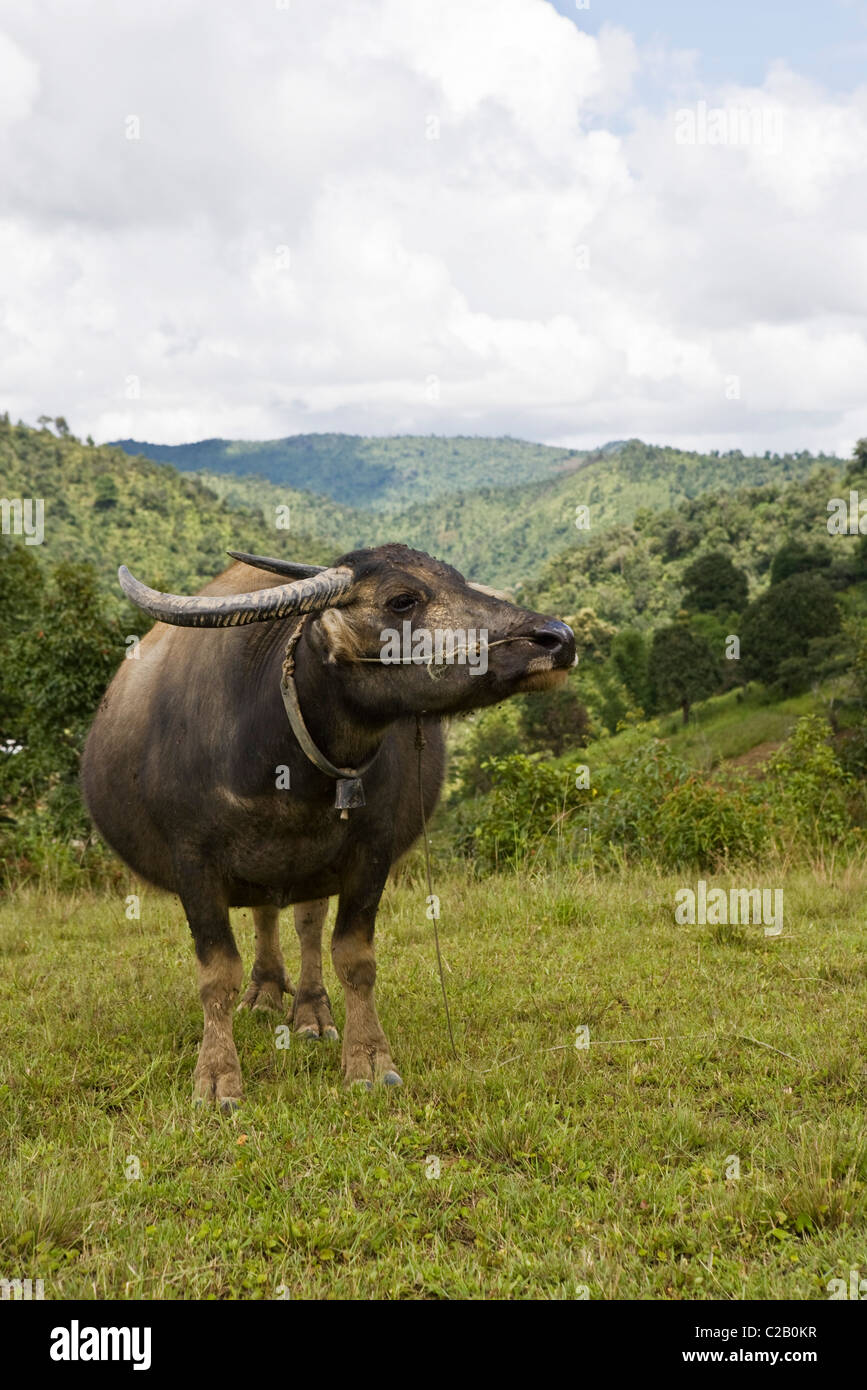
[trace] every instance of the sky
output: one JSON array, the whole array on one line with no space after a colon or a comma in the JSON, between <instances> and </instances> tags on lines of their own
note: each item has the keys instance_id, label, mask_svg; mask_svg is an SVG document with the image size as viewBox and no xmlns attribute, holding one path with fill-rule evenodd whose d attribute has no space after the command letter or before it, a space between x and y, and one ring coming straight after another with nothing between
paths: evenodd
<instances>
[{"instance_id":1,"label":"sky","mask_svg":"<svg viewBox=\"0 0 867 1390\"><path fill-rule=\"evenodd\" d=\"M106 0L0 0L0 406L18 420L64 414L75 434L176 443L217 436L263 440L299 432L499 434L580 448L631 437L696 449L848 451L867 430L867 0L728 0L726 5L637 0L375 0L152 0L142 6Z\"/></svg>"}]
</instances>

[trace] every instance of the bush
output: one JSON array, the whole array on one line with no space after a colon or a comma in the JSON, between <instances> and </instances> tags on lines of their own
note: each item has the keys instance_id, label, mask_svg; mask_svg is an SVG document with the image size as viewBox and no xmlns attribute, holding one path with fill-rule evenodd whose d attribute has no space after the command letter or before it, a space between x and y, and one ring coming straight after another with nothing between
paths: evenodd
<instances>
[{"instance_id":1,"label":"bush","mask_svg":"<svg viewBox=\"0 0 867 1390\"><path fill-rule=\"evenodd\" d=\"M656 819L660 806L672 789L689 776L689 768L661 740L651 740L605 770L601 784L596 789L599 798L593 800L590 821L590 840L593 853L600 858L617 858L619 850L638 857L653 859L657 840Z\"/></svg>"},{"instance_id":2,"label":"bush","mask_svg":"<svg viewBox=\"0 0 867 1390\"><path fill-rule=\"evenodd\" d=\"M734 863L756 858L766 849L769 837L769 817L748 791L692 776L672 789L660 806L656 820L657 858L667 867L690 867L713 872Z\"/></svg>"},{"instance_id":3,"label":"bush","mask_svg":"<svg viewBox=\"0 0 867 1390\"><path fill-rule=\"evenodd\" d=\"M497 760L524 751L525 739L519 723L516 702L510 702L482 711L457 724L459 743L450 756L453 774L459 786L452 796L452 802L488 792L493 788L493 778L490 770Z\"/></svg>"},{"instance_id":4,"label":"bush","mask_svg":"<svg viewBox=\"0 0 867 1390\"><path fill-rule=\"evenodd\" d=\"M854 830L849 804L857 795L857 788L853 778L842 766L831 743L832 732L828 721L817 715L806 715L798 720L788 740L771 758L768 769L774 815L783 841L799 841L814 850L843 841Z\"/></svg>"},{"instance_id":5,"label":"bush","mask_svg":"<svg viewBox=\"0 0 867 1390\"><path fill-rule=\"evenodd\" d=\"M492 782L492 792L477 806L474 826L466 825L461 849L472 856L480 872L494 872L502 868L531 867L543 857L546 861L568 852L574 830L575 814L590 793L576 788L574 772L525 754L513 754L503 758L491 759L482 766Z\"/></svg>"}]
</instances>

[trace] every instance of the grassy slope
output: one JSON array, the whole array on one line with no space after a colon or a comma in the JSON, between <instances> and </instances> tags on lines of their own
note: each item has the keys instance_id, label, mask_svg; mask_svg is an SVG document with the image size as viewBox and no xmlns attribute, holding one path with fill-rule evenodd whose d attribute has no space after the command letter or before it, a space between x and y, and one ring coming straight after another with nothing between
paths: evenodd
<instances>
[{"instance_id":1,"label":"grassy slope","mask_svg":"<svg viewBox=\"0 0 867 1390\"><path fill-rule=\"evenodd\" d=\"M25 898L0 906L0 1026L6 1039L0 1076L2 1170L1 1261L5 1275L46 1279L46 1297L273 1297L283 1284L293 1297L572 1298L583 1284L592 1298L827 1298L827 1280L867 1263L863 1021L867 995L860 903L867 881L852 870L831 881L800 874L785 879L785 934L674 926L675 878L497 880L476 884L438 874L443 947L461 1062L451 1061L444 1031L422 883L412 867L386 894L378 929L381 1011L407 1084L398 1093L348 1094L339 1083L337 1053L318 1047L275 1048L273 1020L241 1015L235 1028L249 1099L233 1120L191 1110L190 1081L201 1025L188 932L174 901L146 893L140 922L125 922L122 900ZM235 914L248 969L253 935L249 915ZM591 1050L574 1050L575 1027L590 1026ZM123 1176L130 1154L141 1160L141 1180ZM442 1161L438 1180L424 1176L428 1154ZM725 1180L731 1154L739 1158L741 1179ZM333 986L336 1017L342 1023L342 998ZM667 1042L615 1042L664 1035Z\"/></svg>"},{"instance_id":2,"label":"grassy slope","mask_svg":"<svg viewBox=\"0 0 867 1390\"><path fill-rule=\"evenodd\" d=\"M662 737L677 755L697 770L708 772L729 760L739 759L768 744L780 744L788 736L797 718L806 713L822 711L822 697L811 692L775 702L769 701L762 688L753 687L739 701L736 689L694 705L689 724L684 726L679 712L662 716L592 743L580 755L592 767L607 763L646 743L648 737Z\"/></svg>"}]
</instances>

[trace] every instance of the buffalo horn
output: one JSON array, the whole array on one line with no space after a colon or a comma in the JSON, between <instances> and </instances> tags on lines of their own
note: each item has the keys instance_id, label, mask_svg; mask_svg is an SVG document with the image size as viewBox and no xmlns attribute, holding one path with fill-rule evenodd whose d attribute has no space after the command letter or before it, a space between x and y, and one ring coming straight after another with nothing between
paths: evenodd
<instances>
[{"instance_id":1,"label":"buffalo horn","mask_svg":"<svg viewBox=\"0 0 867 1390\"><path fill-rule=\"evenodd\" d=\"M324 566L307 565L275 558L259 556L244 552L229 550L227 553L237 560L254 567L293 579L312 577L323 572Z\"/></svg>"},{"instance_id":2,"label":"buffalo horn","mask_svg":"<svg viewBox=\"0 0 867 1390\"><path fill-rule=\"evenodd\" d=\"M497 589L481 584L468 581L468 587L481 593L494 598L508 602L512 602L507 594Z\"/></svg>"},{"instance_id":3,"label":"buffalo horn","mask_svg":"<svg viewBox=\"0 0 867 1390\"><path fill-rule=\"evenodd\" d=\"M173 625L195 627L227 627L280 618L296 613L318 611L345 602L353 583L353 572L347 567L328 568L311 577L282 585L240 594L183 596L158 592L143 584L132 575L126 566L121 566L118 575L121 587L129 599L156 619Z\"/></svg>"}]
</instances>

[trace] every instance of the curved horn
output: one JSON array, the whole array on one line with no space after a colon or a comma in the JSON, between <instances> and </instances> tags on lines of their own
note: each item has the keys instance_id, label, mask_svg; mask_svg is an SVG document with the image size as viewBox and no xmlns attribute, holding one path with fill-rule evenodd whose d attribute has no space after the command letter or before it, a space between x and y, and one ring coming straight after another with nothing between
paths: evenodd
<instances>
[{"instance_id":1,"label":"curved horn","mask_svg":"<svg viewBox=\"0 0 867 1390\"><path fill-rule=\"evenodd\" d=\"M229 550L228 554L237 560L257 568L294 579L312 577L324 571L324 566L307 565L275 558L263 557L244 552Z\"/></svg>"},{"instance_id":2,"label":"curved horn","mask_svg":"<svg viewBox=\"0 0 867 1390\"><path fill-rule=\"evenodd\" d=\"M291 583L240 594L183 596L158 592L143 584L132 575L126 566L121 566L118 573L121 588L131 601L158 620L174 625L197 627L226 627L280 618L293 614L321 610L345 600L353 584L353 572L347 567L329 568L314 576Z\"/></svg>"}]
</instances>

